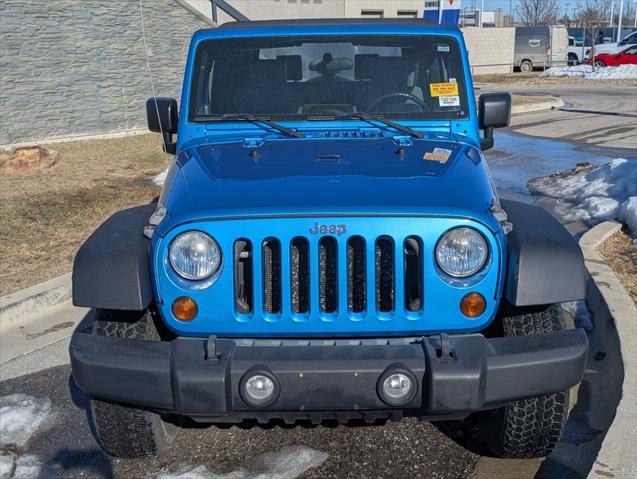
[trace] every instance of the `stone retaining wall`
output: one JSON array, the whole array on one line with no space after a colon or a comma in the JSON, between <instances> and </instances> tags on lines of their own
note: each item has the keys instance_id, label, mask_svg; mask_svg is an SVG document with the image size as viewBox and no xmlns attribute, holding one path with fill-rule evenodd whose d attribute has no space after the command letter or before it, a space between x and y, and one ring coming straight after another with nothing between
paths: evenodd
<instances>
[{"instance_id":1,"label":"stone retaining wall","mask_svg":"<svg viewBox=\"0 0 637 479\"><path fill-rule=\"evenodd\" d=\"M0 145L4 145L73 136L92 135L146 129L145 100L152 95L144 49L139 2L130 0L2 0L0 7L0 111ZM151 68L157 95L179 98L183 70L191 35L197 29L211 26L205 20L185 8L176 0L143 0L143 11Z\"/></svg>"}]
</instances>

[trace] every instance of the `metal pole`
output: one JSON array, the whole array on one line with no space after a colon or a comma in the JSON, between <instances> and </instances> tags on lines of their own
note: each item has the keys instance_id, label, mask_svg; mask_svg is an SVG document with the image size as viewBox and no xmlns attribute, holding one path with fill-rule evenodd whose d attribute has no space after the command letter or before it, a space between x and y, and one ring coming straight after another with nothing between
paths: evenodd
<instances>
[{"instance_id":1,"label":"metal pole","mask_svg":"<svg viewBox=\"0 0 637 479\"><path fill-rule=\"evenodd\" d=\"M483 28L483 18L484 4L484 0L481 0L480 18L480 28Z\"/></svg>"},{"instance_id":2,"label":"metal pole","mask_svg":"<svg viewBox=\"0 0 637 479\"><path fill-rule=\"evenodd\" d=\"M582 52L581 57L583 62L585 59L585 55L586 47L585 42L586 44L586 28L582 22Z\"/></svg>"},{"instance_id":3,"label":"metal pole","mask_svg":"<svg viewBox=\"0 0 637 479\"><path fill-rule=\"evenodd\" d=\"M623 18L623 14L624 0L620 0L620 6L618 23L617 42L621 41L621 37Z\"/></svg>"},{"instance_id":4,"label":"metal pole","mask_svg":"<svg viewBox=\"0 0 637 479\"><path fill-rule=\"evenodd\" d=\"M438 3L438 23L441 24L442 24L442 19L443 15L442 10L443 12L443 1L445 0L439 0Z\"/></svg>"},{"instance_id":5,"label":"metal pole","mask_svg":"<svg viewBox=\"0 0 637 479\"><path fill-rule=\"evenodd\" d=\"M611 10L609 26L611 28L613 27L614 15L614 5L615 1L613 0L611 4Z\"/></svg>"}]
</instances>

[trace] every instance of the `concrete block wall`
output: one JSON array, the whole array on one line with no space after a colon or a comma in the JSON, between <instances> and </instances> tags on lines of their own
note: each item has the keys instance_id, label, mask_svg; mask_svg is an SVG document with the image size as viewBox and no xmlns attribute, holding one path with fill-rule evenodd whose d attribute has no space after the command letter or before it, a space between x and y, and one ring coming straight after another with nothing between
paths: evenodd
<instances>
[{"instance_id":1,"label":"concrete block wall","mask_svg":"<svg viewBox=\"0 0 637 479\"><path fill-rule=\"evenodd\" d=\"M139 2L127 0L1 0L0 9L0 146L59 138L139 130L146 129L145 102L152 94L143 40ZM179 98L184 65L191 35L197 29L210 26L204 19L185 8L176 0L144 0L143 5L144 21L151 69L157 95Z\"/></svg>"},{"instance_id":2,"label":"concrete block wall","mask_svg":"<svg viewBox=\"0 0 637 479\"><path fill-rule=\"evenodd\" d=\"M512 65L514 58L515 34L515 28L474 28L462 28L468 52L473 74L483 74L510 73L512 70Z\"/></svg>"},{"instance_id":3,"label":"concrete block wall","mask_svg":"<svg viewBox=\"0 0 637 479\"><path fill-rule=\"evenodd\" d=\"M424 0L229 0L230 4L250 19L255 20L307 18L360 18L363 11L373 11L382 12L383 18L394 18L399 16L399 12L405 13L414 12L417 17L422 17L424 4ZM211 18L211 5L209 0L183 0L204 15ZM233 20L219 9L218 16L219 22L222 23Z\"/></svg>"}]
</instances>

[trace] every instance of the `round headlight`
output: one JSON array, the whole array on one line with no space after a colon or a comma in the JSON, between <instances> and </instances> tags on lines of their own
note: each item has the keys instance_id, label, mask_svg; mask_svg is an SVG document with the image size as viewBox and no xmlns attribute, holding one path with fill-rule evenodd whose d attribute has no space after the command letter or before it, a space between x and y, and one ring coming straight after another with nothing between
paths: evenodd
<instances>
[{"instance_id":1,"label":"round headlight","mask_svg":"<svg viewBox=\"0 0 637 479\"><path fill-rule=\"evenodd\" d=\"M172 241L169 252L169 260L172 267L181 277L190 280L201 280L209 277L218 271L221 263L221 253L218 245L214 239L202 232L195 231L191 231L180 234Z\"/></svg>"},{"instance_id":2,"label":"round headlight","mask_svg":"<svg viewBox=\"0 0 637 479\"><path fill-rule=\"evenodd\" d=\"M436 260L440 268L447 274L454 277L465 277L470 276L480 271L486 262L488 257L488 246L482 235L473 229L464 227L460 227L451 230L444 234L438 242L436 249Z\"/></svg>"}]
</instances>

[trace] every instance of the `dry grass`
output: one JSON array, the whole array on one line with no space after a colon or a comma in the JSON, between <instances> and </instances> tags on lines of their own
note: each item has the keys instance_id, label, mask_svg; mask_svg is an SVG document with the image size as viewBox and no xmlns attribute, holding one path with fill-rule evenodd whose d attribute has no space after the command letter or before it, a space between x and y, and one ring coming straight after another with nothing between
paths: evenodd
<instances>
[{"instance_id":1,"label":"dry grass","mask_svg":"<svg viewBox=\"0 0 637 479\"><path fill-rule=\"evenodd\" d=\"M601 254L611 268L616 274L637 306L637 245L633 244L628 235L624 232L620 231L604 242L600 250Z\"/></svg>"},{"instance_id":2,"label":"dry grass","mask_svg":"<svg viewBox=\"0 0 637 479\"><path fill-rule=\"evenodd\" d=\"M0 176L0 294L4 295L71 271L74 254L85 238L108 216L119 209L148 202L159 194L160 189L147 181L148 177L161 171L168 165L158 135L149 134L117 139L80 141L47 146L60 152L60 163L49 170L31 174Z\"/></svg>"},{"instance_id":3,"label":"dry grass","mask_svg":"<svg viewBox=\"0 0 637 479\"><path fill-rule=\"evenodd\" d=\"M637 86L637 80L592 80L581 77L540 77L541 72L535 72L531 73L493 74L473 75L473 82L510 85L514 87L537 85L552 85L556 86L565 85L580 85L606 87L613 86Z\"/></svg>"},{"instance_id":4,"label":"dry grass","mask_svg":"<svg viewBox=\"0 0 637 479\"><path fill-rule=\"evenodd\" d=\"M525 73L517 72L519 73L499 74L477 74L473 76L474 82L489 83L509 83L524 82L530 79L534 79L538 77L540 73Z\"/></svg>"}]
</instances>

